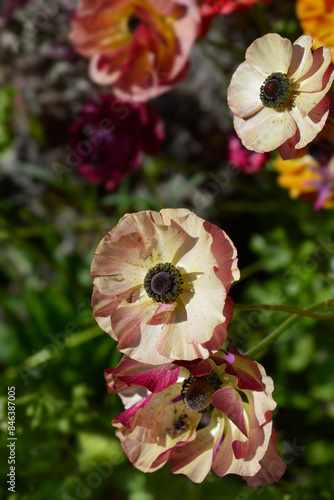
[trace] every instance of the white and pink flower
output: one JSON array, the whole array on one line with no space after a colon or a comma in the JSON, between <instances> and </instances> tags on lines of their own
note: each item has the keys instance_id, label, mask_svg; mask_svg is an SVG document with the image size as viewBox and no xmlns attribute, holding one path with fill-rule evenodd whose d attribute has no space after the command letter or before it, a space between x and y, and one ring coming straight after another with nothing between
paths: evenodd
<instances>
[{"instance_id":1,"label":"white and pink flower","mask_svg":"<svg viewBox=\"0 0 334 500\"><path fill-rule=\"evenodd\" d=\"M270 33L254 41L246 51L246 60L238 67L233 76L228 91L228 104L234 115L234 127L246 148L259 152L268 152L277 149L284 160L295 157L303 147L313 140L325 125L329 112L330 98L327 94L332 84L334 76L330 50L324 46L312 53L312 37L306 35L300 36L294 44L277 34Z\"/></svg>"},{"instance_id":2,"label":"white and pink flower","mask_svg":"<svg viewBox=\"0 0 334 500\"><path fill-rule=\"evenodd\" d=\"M232 242L223 230L185 209L164 209L159 212L147 211L125 215L114 229L103 238L94 255L90 272L94 279L94 287L92 299L93 314L100 327L118 341L118 349L132 358L144 363L161 364L176 360L189 360L208 357L211 353L219 350L227 336L227 326L233 314L233 303L228 294L231 285L240 275L237 265L237 252Z\"/></svg>"},{"instance_id":3,"label":"white and pink flower","mask_svg":"<svg viewBox=\"0 0 334 500\"><path fill-rule=\"evenodd\" d=\"M197 483L202 482L212 469L218 476L233 474L241 475L247 482L249 488L254 489L263 484L270 484L280 479L285 470L285 465L275 450L276 434L272 426L272 412L276 405L272 397L273 387L272 379L266 375L264 368L252 359L239 353L231 342L227 351L220 351L207 359L188 362L176 362L157 367L136 362L124 356L118 367L104 371L109 392L119 394L127 409L112 422L117 429L116 434L120 440L124 451L134 466L145 472L153 472L169 461L173 474L184 474Z\"/></svg>"}]
</instances>

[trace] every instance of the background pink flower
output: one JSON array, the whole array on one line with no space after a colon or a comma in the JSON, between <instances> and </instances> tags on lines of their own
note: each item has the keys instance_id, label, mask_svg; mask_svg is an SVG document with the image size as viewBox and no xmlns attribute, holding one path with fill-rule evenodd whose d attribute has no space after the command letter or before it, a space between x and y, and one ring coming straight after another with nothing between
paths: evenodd
<instances>
[{"instance_id":1,"label":"background pink flower","mask_svg":"<svg viewBox=\"0 0 334 500\"><path fill-rule=\"evenodd\" d=\"M246 9L250 7L259 1L263 3L268 3L273 0L205 0L201 8L201 14L205 16L213 16L218 14L223 15L228 15L234 12Z\"/></svg>"},{"instance_id":2,"label":"background pink flower","mask_svg":"<svg viewBox=\"0 0 334 500\"><path fill-rule=\"evenodd\" d=\"M259 153L251 151L245 148L242 144L240 140L235 134L231 134L228 138L227 147L227 157L232 166L240 170L246 174L253 174L258 172L264 165L267 159L267 155L263 153Z\"/></svg>"},{"instance_id":3,"label":"background pink flower","mask_svg":"<svg viewBox=\"0 0 334 500\"><path fill-rule=\"evenodd\" d=\"M142 152L154 155L159 152L164 136L162 120L154 109L145 103L134 103L122 101L111 95L101 95L99 103L91 102L84 105L77 120L72 124L70 141L71 153L79 163L78 169L81 174L93 182L106 182L106 189L111 190L128 174L130 170L139 166L142 160Z\"/></svg>"},{"instance_id":4,"label":"background pink flower","mask_svg":"<svg viewBox=\"0 0 334 500\"><path fill-rule=\"evenodd\" d=\"M93 81L102 85L112 85L115 93L118 97L140 101L148 100L168 90L183 79L189 69L188 55L200 29L201 20L196 0L124 0L115 0L111 2L88 0L81 0L72 22L72 30L70 38L78 52L85 57L90 58L90 75Z\"/></svg>"}]
</instances>

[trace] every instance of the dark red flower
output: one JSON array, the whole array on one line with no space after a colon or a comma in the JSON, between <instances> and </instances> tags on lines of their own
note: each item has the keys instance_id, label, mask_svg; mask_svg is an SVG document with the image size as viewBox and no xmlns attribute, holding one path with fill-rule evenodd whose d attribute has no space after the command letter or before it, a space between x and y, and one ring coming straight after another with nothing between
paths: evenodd
<instances>
[{"instance_id":1,"label":"dark red flower","mask_svg":"<svg viewBox=\"0 0 334 500\"><path fill-rule=\"evenodd\" d=\"M142 160L143 152L154 155L159 152L164 136L162 120L154 109L147 104L122 101L112 95L101 95L99 103L89 102L83 106L78 119L72 124L70 142L71 154L77 162L79 172L89 180L95 182L106 182L106 190L112 190L128 174L130 170L139 166Z\"/></svg>"}]
</instances>

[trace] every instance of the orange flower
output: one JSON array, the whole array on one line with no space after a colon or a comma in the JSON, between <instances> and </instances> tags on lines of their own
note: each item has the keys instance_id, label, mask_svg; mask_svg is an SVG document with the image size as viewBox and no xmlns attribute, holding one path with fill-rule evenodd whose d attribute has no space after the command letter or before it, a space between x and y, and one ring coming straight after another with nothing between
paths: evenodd
<instances>
[{"instance_id":1,"label":"orange flower","mask_svg":"<svg viewBox=\"0 0 334 500\"><path fill-rule=\"evenodd\" d=\"M319 208L334 209L334 146L332 132L333 125L329 125L327 129L316 138L299 156L294 159L284 161L279 158L276 159L274 164L275 168L280 174L277 180L279 185L289 190L290 198L296 198L301 197L314 204L314 208L318 210Z\"/></svg>"},{"instance_id":2,"label":"orange flower","mask_svg":"<svg viewBox=\"0 0 334 500\"><path fill-rule=\"evenodd\" d=\"M122 99L145 101L166 91L181 81L187 73L189 66L188 55L200 29L201 20L196 0L115 0L111 1L97 0L81 0L72 22L72 30L70 38L76 49L82 56L90 58L90 77L97 83L103 85L112 85L115 95Z\"/></svg>"},{"instance_id":3,"label":"orange flower","mask_svg":"<svg viewBox=\"0 0 334 500\"><path fill-rule=\"evenodd\" d=\"M327 46L331 51L332 59L334 62L334 0L297 0L296 8L298 17L300 21L304 33L313 36L313 48L316 49L322 46Z\"/></svg>"},{"instance_id":4,"label":"orange flower","mask_svg":"<svg viewBox=\"0 0 334 500\"><path fill-rule=\"evenodd\" d=\"M197 358L205 358L220 348L227 335L227 326L233 314L233 303L228 294L232 282L239 279L235 246L227 235L220 229L185 209L164 209L159 212L147 211L125 215L114 229L103 238L94 255L90 272L94 279L92 302L94 316L100 327L118 341L118 349L137 361L154 364L161 364L176 360L191 360Z\"/></svg>"}]
</instances>

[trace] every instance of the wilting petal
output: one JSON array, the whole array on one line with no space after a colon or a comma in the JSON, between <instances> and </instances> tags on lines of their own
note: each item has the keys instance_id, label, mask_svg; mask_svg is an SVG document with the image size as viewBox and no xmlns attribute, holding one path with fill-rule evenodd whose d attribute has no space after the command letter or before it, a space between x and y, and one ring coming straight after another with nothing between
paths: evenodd
<instances>
[{"instance_id":1,"label":"wilting petal","mask_svg":"<svg viewBox=\"0 0 334 500\"><path fill-rule=\"evenodd\" d=\"M263 367L257 363L261 389L260 391L238 389L236 376L226 373L227 363L234 364L236 358L241 357L245 367L253 367L246 356L241 356L231 343L229 356L223 350L206 360L198 360L191 362L179 361L175 364L168 363L158 368L146 365L146 373L142 370L143 366L126 358L116 369L105 371L108 385L118 389L120 396L126 395L127 410L113 421L125 452L133 464L139 469L145 472L153 472L169 461L173 473L181 473L187 475L193 482L202 482L211 469L220 476L232 473L245 477L254 488L261 484L268 484L279 479L284 471L284 467L275 451L275 440L272 434L272 409L276 406L271 394L273 389L272 380L266 374ZM277 460L280 466L274 471L270 471L269 460ZM143 389L156 391L148 395L144 393L141 400L137 398ZM133 406L129 404L130 398L127 391L133 389ZM247 397L248 402L241 398L241 390ZM125 382L131 387L123 387Z\"/></svg>"},{"instance_id":2,"label":"wilting petal","mask_svg":"<svg viewBox=\"0 0 334 500\"><path fill-rule=\"evenodd\" d=\"M264 457L260 460L261 468L254 476L250 477L244 476L244 478L247 482L248 487L253 490L257 489L259 486L271 484L279 480L285 472L286 468L285 464L275 450L275 446L277 441L277 435L274 429L272 429L272 433L268 447Z\"/></svg>"}]
</instances>

